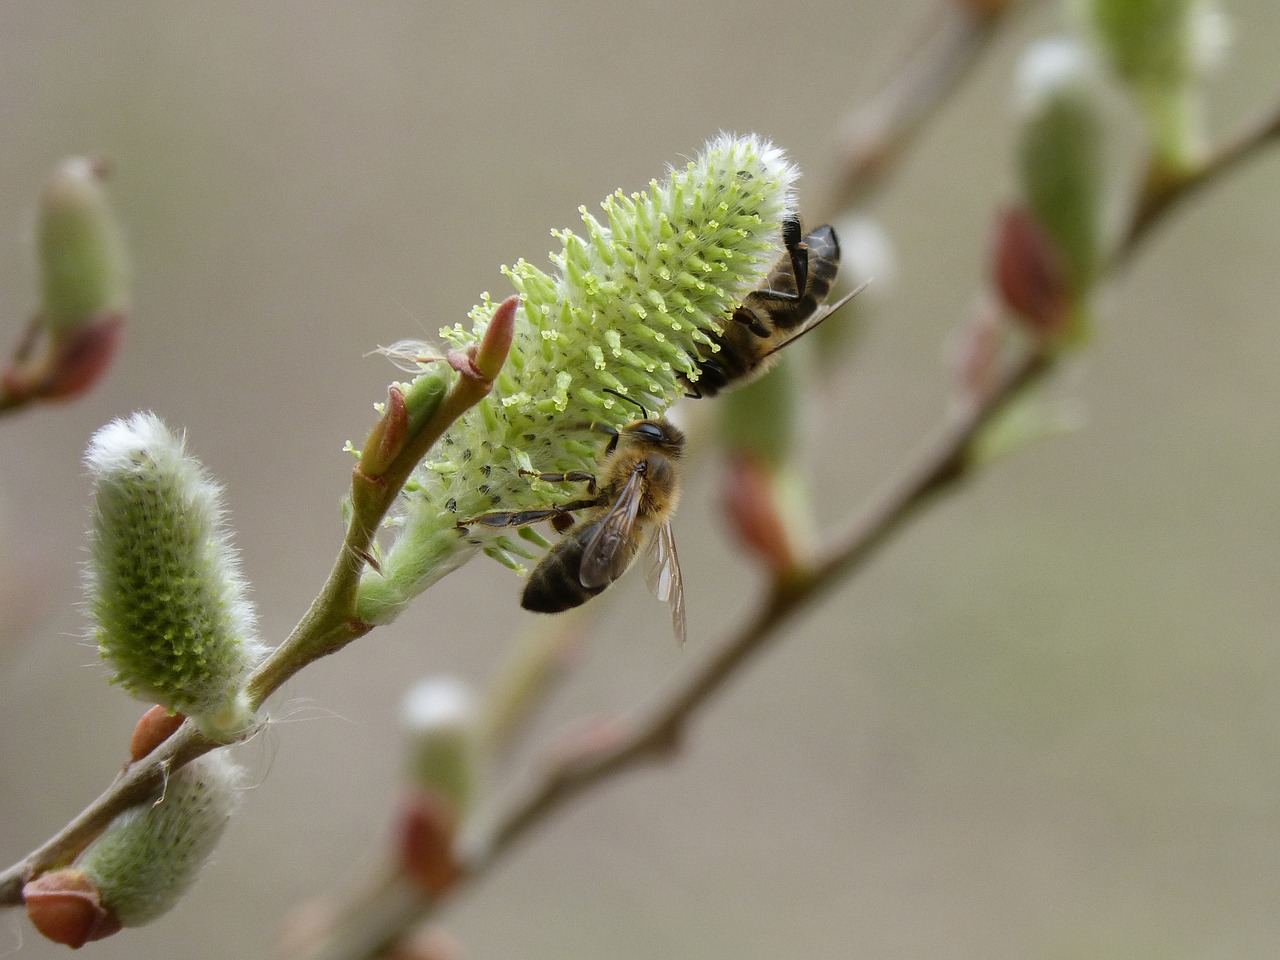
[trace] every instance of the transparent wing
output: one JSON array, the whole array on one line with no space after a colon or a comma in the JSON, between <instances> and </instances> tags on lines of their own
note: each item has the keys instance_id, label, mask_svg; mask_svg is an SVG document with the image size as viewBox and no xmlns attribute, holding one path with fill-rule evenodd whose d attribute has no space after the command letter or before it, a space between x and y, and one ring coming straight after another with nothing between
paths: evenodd
<instances>
[{"instance_id":1,"label":"transparent wing","mask_svg":"<svg viewBox=\"0 0 1280 960\"><path fill-rule=\"evenodd\" d=\"M670 605L673 629L678 642L683 645L686 639L686 620L682 574L670 523L663 523L658 528L650 543L648 555L647 580L650 589L656 598Z\"/></svg>"},{"instance_id":2,"label":"transparent wing","mask_svg":"<svg viewBox=\"0 0 1280 960\"><path fill-rule=\"evenodd\" d=\"M633 559L637 545L633 538L634 529L643 490L644 479L643 472L637 469L633 471L608 512L598 523L597 531L585 547L579 570L579 580L585 588L605 587L623 574Z\"/></svg>"}]
</instances>

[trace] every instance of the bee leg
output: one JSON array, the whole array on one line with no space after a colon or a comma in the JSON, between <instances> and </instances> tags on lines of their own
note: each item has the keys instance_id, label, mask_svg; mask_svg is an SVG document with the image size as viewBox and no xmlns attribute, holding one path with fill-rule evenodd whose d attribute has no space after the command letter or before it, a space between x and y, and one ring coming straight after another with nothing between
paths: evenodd
<instances>
[{"instance_id":1,"label":"bee leg","mask_svg":"<svg viewBox=\"0 0 1280 960\"><path fill-rule=\"evenodd\" d=\"M791 272L795 287L794 291L779 290L766 287L753 291L752 296L767 300L774 300L791 303L796 302L804 298L808 288L809 265L808 260L809 248L802 238L802 228L798 217L788 217L783 223L783 239L787 255L790 260ZM768 335L770 331L750 309L744 305L738 309L751 314L748 324L752 331L763 337Z\"/></svg>"},{"instance_id":2,"label":"bee leg","mask_svg":"<svg viewBox=\"0 0 1280 960\"><path fill-rule=\"evenodd\" d=\"M586 483L588 492L595 493L596 489L596 478L593 474L583 471L571 471L563 473L543 473L529 470L521 469L518 475L529 476L551 483L576 482Z\"/></svg>"},{"instance_id":3,"label":"bee leg","mask_svg":"<svg viewBox=\"0 0 1280 960\"><path fill-rule=\"evenodd\" d=\"M793 276L796 287L796 299L803 298L807 287L808 273L808 246L803 242L800 218L792 216L787 218L783 224L783 237L786 250L790 257Z\"/></svg>"},{"instance_id":4,"label":"bee leg","mask_svg":"<svg viewBox=\"0 0 1280 960\"><path fill-rule=\"evenodd\" d=\"M500 512L491 512L455 522L455 527L464 528L476 525L497 528L528 525L546 519L551 519L554 526L557 517L598 505L598 499L575 500L568 503L524 511Z\"/></svg>"},{"instance_id":5,"label":"bee leg","mask_svg":"<svg viewBox=\"0 0 1280 960\"><path fill-rule=\"evenodd\" d=\"M459 520L455 523L456 528L464 528L475 525L497 528L512 526L522 526L534 523L552 516L560 512L558 508L549 507L542 509L513 512L494 512L482 514L471 518Z\"/></svg>"},{"instance_id":6,"label":"bee leg","mask_svg":"<svg viewBox=\"0 0 1280 960\"><path fill-rule=\"evenodd\" d=\"M762 339L768 338L772 332L768 326L753 309L744 304L735 309L732 321L744 324L754 335ZM756 296L768 291L756 291L751 295Z\"/></svg>"}]
</instances>

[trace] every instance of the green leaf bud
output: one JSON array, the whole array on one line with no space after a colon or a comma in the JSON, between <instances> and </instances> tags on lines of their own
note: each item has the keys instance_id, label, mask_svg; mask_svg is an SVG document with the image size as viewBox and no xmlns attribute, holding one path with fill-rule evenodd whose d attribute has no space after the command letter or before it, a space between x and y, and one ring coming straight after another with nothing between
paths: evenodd
<instances>
[{"instance_id":1,"label":"green leaf bud","mask_svg":"<svg viewBox=\"0 0 1280 960\"><path fill-rule=\"evenodd\" d=\"M94 633L102 657L115 671L113 680L134 696L189 716L211 739L232 740L254 722L243 688L245 679L262 652L220 503L220 489L185 451L183 438L175 435L152 413L138 413L99 429L85 457L94 481L95 505L87 583Z\"/></svg>"},{"instance_id":2,"label":"green leaf bud","mask_svg":"<svg viewBox=\"0 0 1280 960\"><path fill-rule=\"evenodd\" d=\"M75 867L92 880L103 905L126 927L144 925L172 909L194 882L215 848L239 800L243 771L220 750L193 760L168 778L160 799L135 806L121 813L76 861Z\"/></svg>"},{"instance_id":3,"label":"green leaf bud","mask_svg":"<svg viewBox=\"0 0 1280 960\"><path fill-rule=\"evenodd\" d=\"M128 304L128 268L124 242L102 183L103 166L85 158L71 158L60 164L44 188L40 198L37 231L37 241L43 293L42 318L46 329L53 339L96 319L126 311Z\"/></svg>"},{"instance_id":4,"label":"green leaf bud","mask_svg":"<svg viewBox=\"0 0 1280 960\"><path fill-rule=\"evenodd\" d=\"M521 297L510 353L488 396L456 422L414 474L400 505L400 533L383 558L381 571L365 571L360 588L358 614L369 623L388 622L415 595L501 534L473 526L466 535L455 525L489 511L535 508L572 498L576 491L530 479L519 472L594 471L603 447L603 438L586 430L592 423L617 429L637 417L638 408L614 394L633 399L657 416L682 393L679 376L697 377L697 355L729 320L734 305L759 284L782 251L781 221L793 208L792 187L797 174L782 152L762 137L723 135L711 142L697 158L642 192L612 195L604 201L601 220L582 209L585 236L556 230L562 249L550 256L555 268L550 274L523 260L503 270ZM486 294L470 315L471 325L443 329L440 334L458 352L479 345L499 303Z\"/></svg>"},{"instance_id":5,"label":"green leaf bud","mask_svg":"<svg viewBox=\"0 0 1280 960\"><path fill-rule=\"evenodd\" d=\"M1165 166L1176 171L1190 168L1198 158L1202 145L1200 82L1224 49L1227 35L1226 24L1214 0L1080 0L1079 6L1095 43L1116 74L1129 86L1145 116L1156 154Z\"/></svg>"},{"instance_id":6,"label":"green leaf bud","mask_svg":"<svg viewBox=\"0 0 1280 960\"><path fill-rule=\"evenodd\" d=\"M1088 297L1104 255L1104 216L1107 203L1102 95L1096 64L1086 48L1069 40L1057 39L1036 43L1024 54L1015 83L1021 122L1018 156L1022 188L1030 212L1055 244L1065 263L1069 288L1076 303Z\"/></svg>"}]
</instances>

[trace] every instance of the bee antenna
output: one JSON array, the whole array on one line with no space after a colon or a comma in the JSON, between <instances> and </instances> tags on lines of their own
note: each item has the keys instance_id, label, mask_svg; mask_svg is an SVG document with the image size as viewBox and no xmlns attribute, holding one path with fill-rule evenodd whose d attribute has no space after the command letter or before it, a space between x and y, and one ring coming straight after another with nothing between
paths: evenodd
<instances>
[{"instance_id":1,"label":"bee antenna","mask_svg":"<svg viewBox=\"0 0 1280 960\"><path fill-rule=\"evenodd\" d=\"M640 410L644 419L649 419L649 415L646 409L640 402L617 391L607 388L603 388L603 392L611 394L623 400L636 405Z\"/></svg>"},{"instance_id":2,"label":"bee antenna","mask_svg":"<svg viewBox=\"0 0 1280 960\"><path fill-rule=\"evenodd\" d=\"M793 343L816 328L824 321L870 285L872 280L868 279L844 296L834 304L819 318L805 327L798 333L774 347L765 353L764 357L770 356Z\"/></svg>"}]
</instances>

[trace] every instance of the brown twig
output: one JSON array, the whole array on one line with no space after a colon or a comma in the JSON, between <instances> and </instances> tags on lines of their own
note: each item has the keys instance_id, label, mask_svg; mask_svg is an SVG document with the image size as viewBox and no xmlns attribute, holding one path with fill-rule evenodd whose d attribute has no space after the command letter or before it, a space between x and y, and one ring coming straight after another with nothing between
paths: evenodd
<instances>
[{"instance_id":1,"label":"brown twig","mask_svg":"<svg viewBox=\"0 0 1280 960\"><path fill-rule=\"evenodd\" d=\"M964 77L976 63L1005 20L1019 8L1029 6L1030 1L992 4L987 10L952 0L939 1L926 28L895 61L893 71L866 101L846 115L837 125L842 168L825 203L820 207L825 217L857 206L882 184L900 156L952 93L961 88Z\"/></svg>"}]
</instances>

